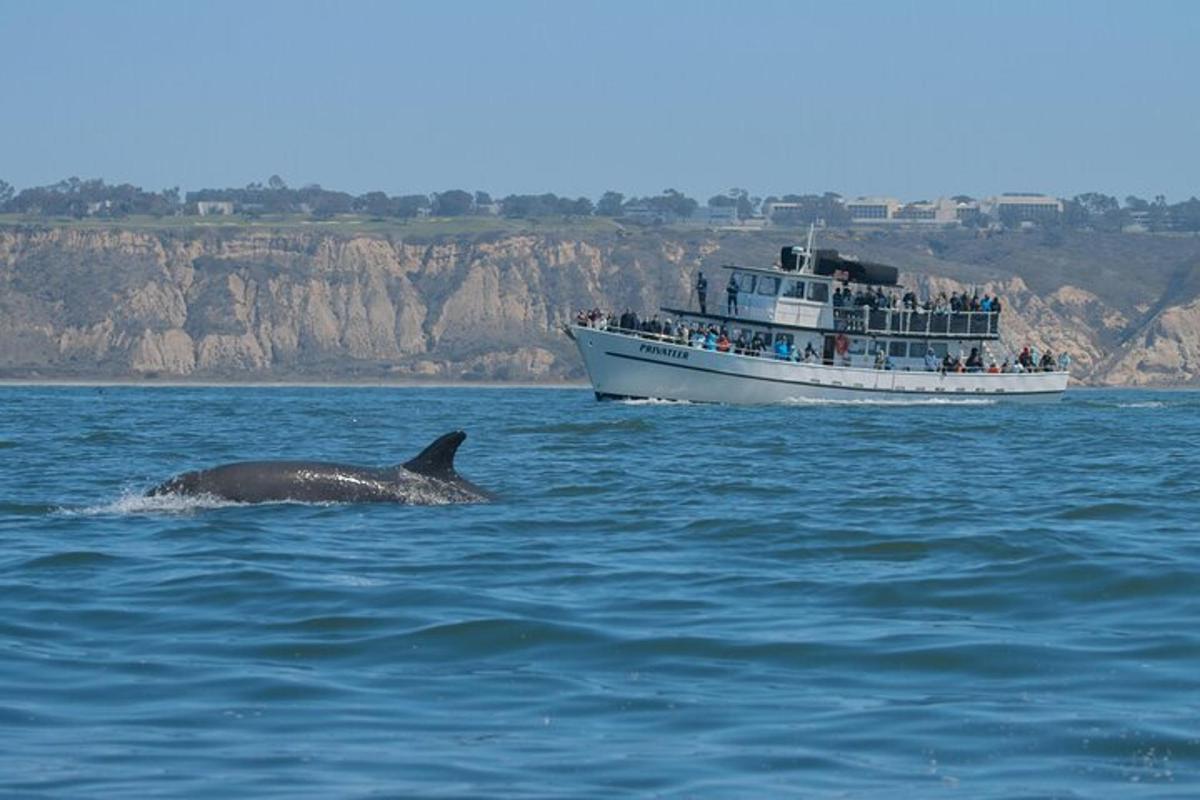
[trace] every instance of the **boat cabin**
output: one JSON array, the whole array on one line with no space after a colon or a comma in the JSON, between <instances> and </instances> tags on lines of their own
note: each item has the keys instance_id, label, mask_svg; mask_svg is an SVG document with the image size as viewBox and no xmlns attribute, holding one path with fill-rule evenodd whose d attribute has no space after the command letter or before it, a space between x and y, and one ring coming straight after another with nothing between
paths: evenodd
<instances>
[{"instance_id":1,"label":"boat cabin","mask_svg":"<svg viewBox=\"0 0 1200 800\"><path fill-rule=\"evenodd\" d=\"M724 326L732 340L742 333L748 341L757 333L770 348L782 340L802 353L810 346L825 364L858 367L884 366L891 369L923 369L930 350L937 359L964 357L976 348L985 367L996 360L987 345L1000 339L999 313L904 308L900 298L897 268L840 255L836 250L784 247L778 267L722 266L730 272L725 284L715 280L709 287L705 312L665 307L661 310L694 324Z\"/></svg>"}]
</instances>

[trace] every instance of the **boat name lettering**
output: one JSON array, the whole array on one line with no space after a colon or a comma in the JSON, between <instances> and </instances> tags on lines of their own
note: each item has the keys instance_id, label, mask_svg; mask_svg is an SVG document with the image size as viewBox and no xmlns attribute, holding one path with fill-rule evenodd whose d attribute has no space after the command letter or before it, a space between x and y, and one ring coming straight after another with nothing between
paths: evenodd
<instances>
[{"instance_id":1,"label":"boat name lettering","mask_svg":"<svg viewBox=\"0 0 1200 800\"><path fill-rule=\"evenodd\" d=\"M681 360L688 360L689 354L687 351L674 348L666 347L650 344L644 344L640 345L640 352L664 356Z\"/></svg>"}]
</instances>

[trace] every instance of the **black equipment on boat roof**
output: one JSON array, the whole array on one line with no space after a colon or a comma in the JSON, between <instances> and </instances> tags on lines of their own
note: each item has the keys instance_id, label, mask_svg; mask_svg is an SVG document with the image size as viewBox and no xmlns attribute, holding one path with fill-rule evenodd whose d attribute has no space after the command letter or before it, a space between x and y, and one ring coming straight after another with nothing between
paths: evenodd
<instances>
[{"instance_id":1,"label":"black equipment on boat roof","mask_svg":"<svg viewBox=\"0 0 1200 800\"><path fill-rule=\"evenodd\" d=\"M845 273L845 279L857 283L875 285L893 286L898 284L899 269L888 265L841 256L836 249L814 249L811 255L813 274L825 276L836 276L840 272ZM784 247L781 251L781 265L784 270L793 271L800 268L801 249L794 247Z\"/></svg>"}]
</instances>

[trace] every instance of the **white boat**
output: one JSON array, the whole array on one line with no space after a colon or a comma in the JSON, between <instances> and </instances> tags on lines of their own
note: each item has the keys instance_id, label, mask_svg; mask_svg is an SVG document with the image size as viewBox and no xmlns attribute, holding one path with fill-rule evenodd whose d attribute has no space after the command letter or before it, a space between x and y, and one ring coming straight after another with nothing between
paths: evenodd
<instances>
[{"instance_id":1,"label":"white boat","mask_svg":"<svg viewBox=\"0 0 1200 800\"><path fill-rule=\"evenodd\" d=\"M651 399L738 404L767 404L814 401L980 399L1043 403L1060 398L1069 378L1064 364L1023 370L999 337L1002 312L894 306L885 301L874 305L849 304L862 293L897 289L897 269L842 256L831 250L813 250L811 233L808 247L783 248L780 265L764 268L726 265L738 287L736 308L728 304L725 283L709 294L721 301L704 310L664 307L659 310L671 319L670 333L624 327L614 318L580 320L566 329L577 344L598 399ZM716 350L711 336L702 344L694 331L718 328L744 344ZM971 369L963 365L962 357L973 349L979 355ZM765 348L757 351L744 345L756 335Z\"/></svg>"}]
</instances>

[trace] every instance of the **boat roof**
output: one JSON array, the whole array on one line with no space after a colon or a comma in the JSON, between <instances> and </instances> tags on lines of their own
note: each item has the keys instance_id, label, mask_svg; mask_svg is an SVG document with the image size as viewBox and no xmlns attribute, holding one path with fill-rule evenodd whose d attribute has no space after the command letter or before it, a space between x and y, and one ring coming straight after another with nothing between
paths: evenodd
<instances>
[{"instance_id":1,"label":"boat roof","mask_svg":"<svg viewBox=\"0 0 1200 800\"><path fill-rule=\"evenodd\" d=\"M834 249L814 249L811 254L801 248L784 247L781 253L781 263L801 265L807 269L786 269L780 266L762 267L751 267L724 263L723 268L749 271L774 275L814 277L877 286L897 286L899 282L899 269L889 265L841 255Z\"/></svg>"}]
</instances>

